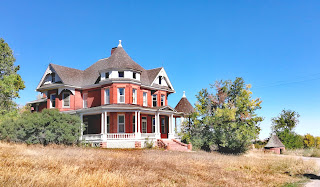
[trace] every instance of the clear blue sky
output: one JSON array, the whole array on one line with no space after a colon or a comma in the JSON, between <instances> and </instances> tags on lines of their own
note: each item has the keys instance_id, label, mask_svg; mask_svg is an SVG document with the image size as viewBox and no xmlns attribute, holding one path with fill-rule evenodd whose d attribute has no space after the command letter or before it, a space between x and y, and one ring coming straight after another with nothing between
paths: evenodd
<instances>
[{"instance_id":1,"label":"clear blue sky","mask_svg":"<svg viewBox=\"0 0 320 187\"><path fill-rule=\"evenodd\" d=\"M119 38L123 41L123 47L134 60L147 69L163 66L167 73L177 93L169 95L169 104L174 107L181 97L184 89L190 102L195 103L195 96L200 89L207 87L216 80L243 77L247 83L252 84L254 97L259 97L263 100L262 109L259 113L265 118L261 126L261 138L267 138L270 132L271 118L278 115L282 109L293 109L300 113L301 117L296 132L303 134L309 133L320 136L320 62L320 1L171 1L95 1L91 3L86 1L0 1L0 34L15 52L16 64L21 66L20 72L27 88L20 93L21 98L16 101L22 105L31 100L35 99L37 94L35 90L47 66L50 62L83 70L98 60L109 56L111 48L117 46Z\"/></svg>"}]
</instances>

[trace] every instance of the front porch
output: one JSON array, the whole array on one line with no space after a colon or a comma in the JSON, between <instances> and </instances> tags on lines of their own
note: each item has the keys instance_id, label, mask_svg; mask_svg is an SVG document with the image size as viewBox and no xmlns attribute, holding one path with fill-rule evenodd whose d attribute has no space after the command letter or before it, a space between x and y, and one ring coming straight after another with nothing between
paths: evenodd
<instances>
[{"instance_id":1,"label":"front porch","mask_svg":"<svg viewBox=\"0 0 320 187\"><path fill-rule=\"evenodd\" d=\"M129 144L131 145L126 147L131 147L139 141L142 145L147 139L154 142L159 139L173 139L178 138L176 132L177 126L177 122L176 118L181 117L178 115L174 115L175 111L143 111L139 110L133 111L115 111L105 110L98 113L88 113L80 114L82 120L83 128L83 132L81 136L81 140L85 142L103 143L108 142L106 143L111 144L117 142L122 142L122 144Z\"/></svg>"}]
</instances>

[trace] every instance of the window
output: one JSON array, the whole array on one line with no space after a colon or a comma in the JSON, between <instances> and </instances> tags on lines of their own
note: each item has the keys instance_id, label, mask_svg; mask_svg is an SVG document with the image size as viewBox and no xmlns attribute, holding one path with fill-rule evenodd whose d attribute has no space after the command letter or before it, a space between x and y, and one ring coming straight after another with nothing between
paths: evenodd
<instances>
[{"instance_id":1,"label":"window","mask_svg":"<svg viewBox=\"0 0 320 187\"><path fill-rule=\"evenodd\" d=\"M162 76L159 76L159 83L161 86L162 81L161 83L162 79Z\"/></svg>"},{"instance_id":2,"label":"window","mask_svg":"<svg viewBox=\"0 0 320 187\"><path fill-rule=\"evenodd\" d=\"M136 79L136 74L137 73L133 72L133 79Z\"/></svg>"},{"instance_id":3,"label":"window","mask_svg":"<svg viewBox=\"0 0 320 187\"><path fill-rule=\"evenodd\" d=\"M109 89L105 89L105 104L110 104L110 93Z\"/></svg>"},{"instance_id":4,"label":"window","mask_svg":"<svg viewBox=\"0 0 320 187\"><path fill-rule=\"evenodd\" d=\"M119 71L118 74L119 79L120 78L124 78L124 72L123 71Z\"/></svg>"},{"instance_id":5,"label":"window","mask_svg":"<svg viewBox=\"0 0 320 187\"><path fill-rule=\"evenodd\" d=\"M50 97L50 108L55 108L56 106L56 100L55 102L56 95L55 94L51 94Z\"/></svg>"},{"instance_id":6,"label":"window","mask_svg":"<svg viewBox=\"0 0 320 187\"><path fill-rule=\"evenodd\" d=\"M152 133L155 133L155 118L153 116L152 121Z\"/></svg>"},{"instance_id":7,"label":"window","mask_svg":"<svg viewBox=\"0 0 320 187\"><path fill-rule=\"evenodd\" d=\"M118 115L118 133L124 133L125 131L125 116L123 115Z\"/></svg>"},{"instance_id":8,"label":"window","mask_svg":"<svg viewBox=\"0 0 320 187\"><path fill-rule=\"evenodd\" d=\"M165 95L161 95L161 106L165 106Z\"/></svg>"},{"instance_id":9,"label":"window","mask_svg":"<svg viewBox=\"0 0 320 187\"><path fill-rule=\"evenodd\" d=\"M147 117L142 117L142 133L147 133Z\"/></svg>"},{"instance_id":10,"label":"window","mask_svg":"<svg viewBox=\"0 0 320 187\"><path fill-rule=\"evenodd\" d=\"M107 116L107 133L110 133L110 129L109 116Z\"/></svg>"},{"instance_id":11,"label":"window","mask_svg":"<svg viewBox=\"0 0 320 187\"><path fill-rule=\"evenodd\" d=\"M164 134L166 132L165 127L165 118L161 118L161 133Z\"/></svg>"},{"instance_id":12,"label":"window","mask_svg":"<svg viewBox=\"0 0 320 187\"><path fill-rule=\"evenodd\" d=\"M68 93L63 93L62 97L63 96L62 100L63 98L62 103L63 101L63 107L68 108L70 107L70 94Z\"/></svg>"},{"instance_id":13,"label":"window","mask_svg":"<svg viewBox=\"0 0 320 187\"><path fill-rule=\"evenodd\" d=\"M132 122L133 128L132 126L133 132L134 134L135 130L135 116L133 116L132 118Z\"/></svg>"},{"instance_id":14,"label":"window","mask_svg":"<svg viewBox=\"0 0 320 187\"><path fill-rule=\"evenodd\" d=\"M105 78L108 79L109 77L109 72L105 73Z\"/></svg>"},{"instance_id":15,"label":"window","mask_svg":"<svg viewBox=\"0 0 320 187\"><path fill-rule=\"evenodd\" d=\"M125 88L118 88L118 103L125 103Z\"/></svg>"},{"instance_id":16,"label":"window","mask_svg":"<svg viewBox=\"0 0 320 187\"><path fill-rule=\"evenodd\" d=\"M143 106L147 106L147 92L143 92Z\"/></svg>"},{"instance_id":17,"label":"window","mask_svg":"<svg viewBox=\"0 0 320 187\"><path fill-rule=\"evenodd\" d=\"M56 82L55 81L55 73L52 73L51 75L52 79L52 83Z\"/></svg>"},{"instance_id":18,"label":"window","mask_svg":"<svg viewBox=\"0 0 320 187\"><path fill-rule=\"evenodd\" d=\"M156 107L157 105L157 95L155 93L153 96L152 94L153 102L153 107Z\"/></svg>"},{"instance_id":19,"label":"window","mask_svg":"<svg viewBox=\"0 0 320 187\"><path fill-rule=\"evenodd\" d=\"M87 108L88 107L87 104L88 93L83 93L83 108Z\"/></svg>"},{"instance_id":20,"label":"window","mask_svg":"<svg viewBox=\"0 0 320 187\"><path fill-rule=\"evenodd\" d=\"M132 91L132 102L133 104L137 104L137 91L138 90L134 89Z\"/></svg>"}]
</instances>

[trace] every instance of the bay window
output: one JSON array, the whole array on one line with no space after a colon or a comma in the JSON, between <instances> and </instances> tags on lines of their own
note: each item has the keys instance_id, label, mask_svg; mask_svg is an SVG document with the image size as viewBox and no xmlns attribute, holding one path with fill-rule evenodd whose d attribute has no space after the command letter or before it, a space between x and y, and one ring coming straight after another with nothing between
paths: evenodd
<instances>
[{"instance_id":1,"label":"bay window","mask_svg":"<svg viewBox=\"0 0 320 187\"><path fill-rule=\"evenodd\" d=\"M132 92L132 102L133 104L137 104L137 89L133 89Z\"/></svg>"},{"instance_id":2,"label":"bay window","mask_svg":"<svg viewBox=\"0 0 320 187\"><path fill-rule=\"evenodd\" d=\"M118 103L125 103L125 88L118 88Z\"/></svg>"}]
</instances>

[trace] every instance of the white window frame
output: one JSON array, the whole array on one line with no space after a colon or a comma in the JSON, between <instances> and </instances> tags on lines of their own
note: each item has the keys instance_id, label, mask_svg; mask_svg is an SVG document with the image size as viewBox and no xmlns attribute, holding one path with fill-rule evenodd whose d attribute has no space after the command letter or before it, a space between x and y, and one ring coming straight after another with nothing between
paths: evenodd
<instances>
[{"instance_id":1,"label":"white window frame","mask_svg":"<svg viewBox=\"0 0 320 187\"><path fill-rule=\"evenodd\" d=\"M125 114L118 114L117 125L118 123L118 130L117 128L118 133L125 133ZM124 122L120 124L120 123L119 120L120 122L119 117L121 116L123 116ZM120 125L122 125L123 123L123 132L120 132L120 127L119 129Z\"/></svg>"},{"instance_id":2,"label":"white window frame","mask_svg":"<svg viewBox=\"0 0 320 187\"><path fill-rule=\"evenodd\" d=\"M161 130L161 134L166 134L166 130L165 126L167 125L165 125L166 121L165 123L165 119L166 118L162 117L160 119ZM162 122L163 122L163 123L162 124Z\"/></svg>"},{"instance_id":3,"label":"white window frame","mask_svg":"<svg viewBox=\"0 0 320 187\"><path fill-rule=\"evenodd\" d=\"M110 118L108 114L107 117L107 130L106 128L107 133L110 133Z\"/></svg>"},{"instance_id":4,"label":"white window frame","mask_svg":"<svg viewBox=\"0 0 320 187\"><path fill-rule=\"evenodd\" d=\"M52 106L52 96L54 95L55 97L55 101L56 99L56 94L54 92L54 94L50 94L50 108L56 108L56 101L55 102L55 107Z\"/></svg>"},{"instance_id":5,"label":"white window frame","mask_svg":"<svg viewBox=\"0 0 320 187\"><path fill-rule=\"evenodd\" d=\"M137 74L138 73L134 72L133 72L132 76L133 74L133 79L137 79Z\"/></svg>"},{"instance_id":6,"label":"white window frame","mask_svg":"<svg viewBox=\"0 0 320 187\"><path fill-rule=\"evenodd\" d=\"M161 106L165 106L165 95L161 95L161 104L160 102Z\"/></svg>"},{"instance_id":7,"label":"white window frame","mask_svg":"<svg viewBox=\"0 0 320 187\"><path fill-rule=\"evenodd\" d=\"M142 125L141 132L143 133L147 133L148 132L147 129L147 125L148 127L147 123L148 119L147 121L147 117L143 116L145 117L142 117L141 123ZM145 130L144 127L144 121L145 123Z\"/></svg>"},{"instance_id":8,"label":"white window frame","mask_svg":"<svg viewBox=\"0 0 320 187\"><path fill-rule=\"evenodd\" d=\"M88 93L83 93L83 108L87 108L88 106L88 100L87 102L88 97Z\"/></svg>"},{"instance_id":9,"label":"white window frame","mask_svg":"<svg viewBox=\"0 0 320 187\"><path fill-rule=\"evenodd\" d=\"M125 92L125 88L118 88L117 90L118 94L117 92L118 98L117 97L118 103L125 103ZM120 94L120 89L123 89L124 90L123 93L124 93L123 96L123 102L120 102L121 95Z\"/></svg>"},{"instance_id":10,"label":"white window frame","mask_svg":"<svg viewBox=\"0 0 320 187\"><path fill-rule=\"evenodd\" d=\"M70 98L71 94L66 92L62 92L62 108L70 108L71 103L70 102L71 99ZM64 99L66 99L65 96L65 94L69 94L69 105L67 106L65 106L65 102Z\"/></svg>"},{"instance_id":11,"label":"white window frame","mask_svg":"<svg viewBox=\"0 0 320 187\"><path fill-rule=\"evenodd\" d=\"M153 107L157 107L158 103L157 101L157 97L158 95L157 94L153 94L152 97L152 105ZM154 106L154 95L156 99L155 101L156 103L156 106Z\"/></svg>"},{"instance_id":12,"label":"white window frame","mask_svg":"<svg viewBox=\"0 0 320 187\"><path fill-rule=\"evenodd\" d=\"M110 89L108 88L106 89L105 90L105 98L104 103L106 104L110 104ZM107 95L107 93L108 93L108 94Z\"/></svg>"},{"instance_id":13,"label":"white window frame","mask_svg":"<svg viewBox=\"0 0 320 187\"><path fill-rule=\"evenodd\" d=\"M155 122L155 117L152 117L152 133L155 133L155 126L156 120Z\"/></svg>"},{"instance_id":14,"label":"white window frame","mask_svg":"<svg viewBox=\"0 0 320 187\"><path fill-rule=\"evenodd\" d=\"M133 104L137 104L137 89L132 89L132 102Z\"/></svg>"},{"instance_id":15,"label":"white window frame","mask_svg":"<svg viewBox=\"0 0 320 187\"><path fill-rule=\"evenodd\" d=\"M148 102L147 97L147 92L143 92L143 106L147 106L148 104L148 103L147 100Z\"/></svg>"}]
</instances>

